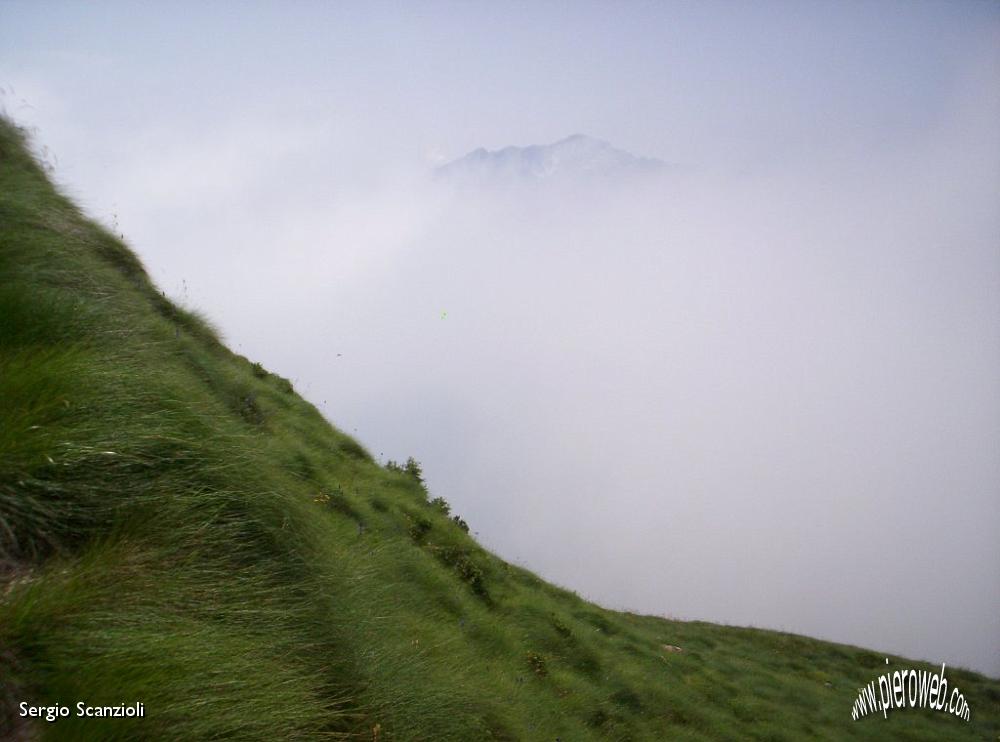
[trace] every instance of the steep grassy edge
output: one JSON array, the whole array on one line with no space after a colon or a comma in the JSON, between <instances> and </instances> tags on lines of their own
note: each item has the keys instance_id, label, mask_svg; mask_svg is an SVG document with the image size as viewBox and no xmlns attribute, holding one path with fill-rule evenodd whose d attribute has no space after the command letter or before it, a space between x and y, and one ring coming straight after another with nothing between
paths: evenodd
<instances>
[{"instance_id":1,"label":"steep grassy edge","mask_svg":"<svg viewBox=\"0 0 1000 742\"><path fill-rule=\"evenodd\" d=\"M0 737L84 740L141 739L290 739L351 738L375 740L790 739L813 738L996 739L1000 731L1000 682L949 667L948 678L963 690L973 713L969 723L936 712L909 710L853 722L849 715L858 687L885 669L883 654L786 634L605 611L483 551L439 501L430 501L416 471L380 467L359 444L332 427L286 381L228 350L205 319L172 303L153 286L138 259L122 242L86 218L54 189L14 126L0 120ZM22 720L16 715L21 701L42 705L145 703L145 719ZM890 656L891 668L927 666Z\"/></svg>"}]
</instances>

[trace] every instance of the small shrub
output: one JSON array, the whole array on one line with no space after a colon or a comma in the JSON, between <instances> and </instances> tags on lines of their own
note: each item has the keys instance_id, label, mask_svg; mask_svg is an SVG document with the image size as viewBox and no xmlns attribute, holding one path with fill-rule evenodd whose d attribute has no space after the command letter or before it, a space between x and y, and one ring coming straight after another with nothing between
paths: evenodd
<instances>
[{"instance_id":1,"label":"small shrub","mask_svg":"<svg viewBox=\"0 0 1000 742\"><path fill-rule=\"evenodd\" d=\"M394 473L405 474L416 482L424 498L426 499L427 491L422 475L422 466L412 456L407 459L406 463L402 465L391 459L386 462L385 467L387 470Z\"/></svg>"},{"instance_id":2,"label":"small shrub","mask_svg":"<svg viewBox=\"0 0 1000 742\"><path fill-rule=\"evenodd\" d=\"M423 486L424 482L422 475L422 467L411 455L407 460L403 468L403 471L414 478L419 483Z\"/></svg>"},{"instance_id":3,"label":"small shrub","mask_svg":"<svg viewBox=\"0 0 1000 742\"><path fill-rule=\"evenodd\" d=\"M437 497L431 500L429 504L441 512L446 516L450 514L450 504L442 497Z\"/></svg>"},{"instance_id":4,"label":"small shrub","mask_svg":"<svg viewBox=\"0 0 1000 742\"><path fill-rule=\"evenodd\" d=\"M251 370L254 376L258 378L266 378L268 375L268 371L264 369L262 365L258 362L251 363Z\"/></svg>"},{"instance_id":5,"label":"small shrub","mask_svg":"<svg viewBox=\"0 0 1000 742\"><path fill-rule=\"evenodd\" d=\"M410 523L409 528L409 534L412 540L417 544L421 544L433 526L432 522L423 516L414 517L406 516Z\"/></svg>"},{"instance_id":6,"label":"small shrub","mask_svg":"<svg viewBox=\"0 0 1000 742\"><path fill-rule=\"evenodd\" d=\"M545 658L541 655L535 652L527 652L527 662L530 669L536 676L541 677L547 676L548 672Z\"/></svg>"},{"instance_id":7,"label":"small shrub","mask_svg":"<svg viewBox=\"0 0 1000 742\"><path fill-rule=\"evenodd\" d=\"M453 568L462 580L467 583L475 594L489 601L490 597L485 583L483 570L471 557L468 550L453 546L446 547L430 547L441 562Z\"/></svg>"},{"instance_id":8,"label":"small shrub","mask_svg":"<svg viewBox=\"0 0 1000 742\"><path fill-rule=\"evenodd\" d=\"M470 586L474 593L481 597L488 598L488 592L485 585L483 572L480 567L471 560L467 555L463 555L457 562L455 567L460 577Z\"/></svg>"},{"instance_id":9,"label":"small shrub","mask_svg":"<svg viewBox=\"0 0 1000 742\"><path fill-rule=\"evenodd\" d=\"M457 515L452 517L453 522L462 530L466 533L470 532L469 531L469 527L467 523L464 519Z\"/></svg>"},{"instance_id":10,"label":"small shrub","mask_svg":"<svg viewBox=\"0 0 1000 742\"><path fill-rule=\"evenodd\" d=\"M247 422L258 426L264 422L264 417L263 412L258 405L256 401L256 395L249 393L249 394L238 397L237 403L239 415Z\"/></svg>"}]
</instances>

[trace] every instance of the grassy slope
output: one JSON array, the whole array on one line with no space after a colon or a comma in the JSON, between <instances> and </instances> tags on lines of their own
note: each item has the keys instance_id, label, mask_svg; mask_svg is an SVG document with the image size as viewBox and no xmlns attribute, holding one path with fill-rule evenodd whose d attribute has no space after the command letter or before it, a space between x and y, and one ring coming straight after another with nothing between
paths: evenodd
<instances>
[{"instance_id":1,"label":"grassy slope","mask_svg":"<svg viewBox=\"0 0 1000 742\"><path fill-rule=\"evenodd\" d=\"M0 120L0 676L0 732L56 739L311 739L348 733L363 739L775 739L869 737L995 739L1000 731L1000 683L972 673L949 670L972 708L972 723L914 709L852 723L849 715L857 687L885 668L880 653L780 633L660 619L603 610L483 551L434 504L413 476L379 467L354 441L332 427L284 381L226 349L205 321L164 299L125 244L91 222L55 191L13 127ZM83 699L95 703L145 702L147 717L141 721L68 719L26 728L10 716L17 700L70 703ZM666 652L663 644L681 645L683 653Z\"/></svg>"}]
</instances>

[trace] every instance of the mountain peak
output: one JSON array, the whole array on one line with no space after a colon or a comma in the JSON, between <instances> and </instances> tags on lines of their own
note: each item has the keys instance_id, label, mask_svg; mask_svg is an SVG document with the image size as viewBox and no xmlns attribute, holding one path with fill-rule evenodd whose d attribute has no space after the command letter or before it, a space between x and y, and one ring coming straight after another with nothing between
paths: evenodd
<instances>
[{"instance_id":1,"label":"mountain peak","mask_svg":"<svg viewBox=\"0 0 1000 742\"><path fill-rule=\"evenodd\" d=\"M548 145L509 146L496 150L490 150L480 147L459 158L436 169L436 175L451 180L479 182L537 180L560 178L574 179L617 176L655 172L665 164L653 158L640 157L614 147L607 142L581 133L576 133Z\"/></svg>"}]
</instances>

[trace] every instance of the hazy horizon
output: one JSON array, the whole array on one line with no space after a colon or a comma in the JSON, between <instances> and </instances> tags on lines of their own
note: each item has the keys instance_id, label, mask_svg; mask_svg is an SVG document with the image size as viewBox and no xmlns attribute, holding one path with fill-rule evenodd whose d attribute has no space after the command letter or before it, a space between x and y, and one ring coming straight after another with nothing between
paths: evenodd
<instances>
[{"instance_id":1,"label":"hazy horizon","mask_svg":"<svg viewBox=\"0 0 1000 742\"><path fill-rule=\"evenodd\" d=\"M1000 92L1000 6L984 3L718 3L520 8L430 3L416 7L247 4L239 14L193 4L171 9L8 2L0 6L0 103L13 120L31 128L64 191L125 237L163 290L212 319L233 349L285 376L332 421L382 459L420 459L432 494L446 498L488 548L604 605L684 618L782 629L1000 675ZM653 177L452 188L429 177L433 168L476 149L548 144L578 132L672 166Z\"/></svg>"}]
</instances>

